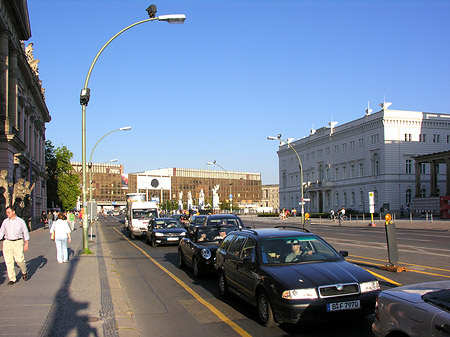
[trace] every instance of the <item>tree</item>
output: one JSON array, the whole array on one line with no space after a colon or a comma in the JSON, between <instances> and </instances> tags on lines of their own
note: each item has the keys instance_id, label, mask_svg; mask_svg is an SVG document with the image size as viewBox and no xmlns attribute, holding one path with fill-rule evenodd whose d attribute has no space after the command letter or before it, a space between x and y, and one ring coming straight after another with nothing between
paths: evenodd
<instances>
[{"instance_id":1,"label":"tree","mask_svg":"<svg viewBox=\"0 0 450 337\"><path fill-rule=\"evenodd\" d=\"M70 210L75 208L78 198L81 193L79 185L80 184L78 175L73 173L73 168L70 161L73 156L72 152L68 150L66 146L61 146L63 147L58 147L55 151L55 156L57 164L57 192L58 198L61 202L61 208L64 210Z\"/></svg>"},{"instance_id":2,"label":"tree","mask_svg":"<svg viewBox=\"0 0 450 337\"><path fill-rule=\"evenodd\" d=\"M58 197L57 188L57 163L54 146L52 145L51 141L47 140L45 142L45 157L47 180L47 208L53 208L61 204Z\"/></svg>"}]
</instances>

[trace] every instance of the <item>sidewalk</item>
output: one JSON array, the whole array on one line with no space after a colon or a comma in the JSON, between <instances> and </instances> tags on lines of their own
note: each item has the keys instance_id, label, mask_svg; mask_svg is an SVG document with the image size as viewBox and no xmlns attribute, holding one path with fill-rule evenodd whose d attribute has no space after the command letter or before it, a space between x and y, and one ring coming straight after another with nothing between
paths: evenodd
<instances>
[{"instance_id":1,"label":"sidewalk","mask_svg":"<svg viewBox=\"0 0 450 337\"><path fill-rule=\"evenodd\" d=\"M13 285L7 285L8 279L3 255L0 251L0 335L13 336L111 336L134 337L139 335L134 323L117 274L106 243L102 241L102 229L94 230L93 240L89 245L92 255L82 255L82 229L77 225L72 235L72 242L69 246L69 263L59 265L56 260L56 250L54 242L50 240L49 230L40 228L33 230L30 234L29 251L25 253L29 277L27 281L22 280L20 270L16 265L17 278L18 282Z\"/></svg>"}]
</instances>

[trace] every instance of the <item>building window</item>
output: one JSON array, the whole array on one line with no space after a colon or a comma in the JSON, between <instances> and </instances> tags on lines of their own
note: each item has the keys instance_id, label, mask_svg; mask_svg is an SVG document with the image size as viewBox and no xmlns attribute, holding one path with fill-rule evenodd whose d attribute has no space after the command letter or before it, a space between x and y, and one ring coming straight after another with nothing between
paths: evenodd
<instances>
[{"instance_id":1,"label":"building window","mask_svg":"<svg viewBox=\"0 0 450 337\"><path fill-rule=\"evenodd\" d=\"M334 151L335 153L339 153L339 145L335 145L335 150Z\"/></svg>"},{"instance_id":2,"label":"building window","mask_svg":"<svg viewBox=\"0 0 450 337\"><path fill-rule=\"evenodd\" d=\"M377 205L378 203L378 193L376 189L374 192L374 204Z\"/></svg>"},{"instance_id":3,"label":"building window","mask_svg":"<svg viewBox=\"0 0 450 337\"><path fill-rule=\"evenodd\" d=\"M339 171L337 167L335 169L335 181L339 179Z\"/></svg>"},{"instance_id":4,"label":"building window","mask_svg":"<svg viewBox=\"0 0 450 337\"><path fill-rule=\"evenodd\" d=\"M354 149L355 147L355 141L350 141L350 149Z\"/></svg>"},{"instance_id":5,"label":"building window","mask_svg":"<svg viewBox=\"0 0 450 337\"><path fill-rule=\"evenodd\" d=\"M359 141L359 147L363 147L364 145L364 140L365 139L361 138L357 141Z\"/></svg>"},{"instance_id":6,"label":"building window","mask_svg":"<svg viewBox=\"0 0 450 337\"><path fill-rule=\"evenodd\" d=\"M336 194L336 201L335 206L341 205L340 204L339 194L337 191Z\"/></svg>"},{"instance_id":7,"label":"building window","mask_svg":"<svg viewBox=\"0 0 450 337\"><path fill-rule=\"evenodd\" d=\"M371 143L374 144L379 142L379 135L377 134L375 134L371 136Z\"/></svg>"},{"instance_id":8,"label":"building window","mask_svg":"<svg viewBox=\"0 0 450 337\"><path fill-rule=\"evenodd\" d=\"M422 188L420 191L420 196L421 198L425 198L426 196L426 192L425 188Z\"/></svg>"},{"instance_id":9,"label":"building window","mask_svg":"<svg viewBox=\"0 0 450 337\"><path fill-rule=\"evenodd\" d=\"M329 155L330 153L330 147L326 147L326 155Z\"/></svg>"},{"instance_id":10,"label":"building window","mask_svg":"<svg viewBox=\"0 0 450 337\"><path fill-rule=\"evenodd\" d=\"M363 206L364 204L364 192L362 191L360 191L360 206Z\"/></svg>"},{"instance_id":11,"label":"building window","mask_svg":"<svg viewBox=\"0 0 450 337\"><path fill-rule=\"evenodd\" d=\"M321 150L318 150L318 157L321 158L323 157L323 149L319 149Z\"/></svg>"},{"instance_id":12,"label":"building window","mask_svg":"<svg viewBox=\"0 0 450 337\"><path fill-rule=\"evenodd\" d=\"M345 151L346 151L347 147L347 145L348 144L344 143L342 145L342 150Z\"/></svg>"},{"instance_id":13,"label":"building window","mask_svg":"<svg viewBox=\"0 0 450 337\"><path fill-rule=\"evenodd\" d=\"M411 159L407 159L406 162L405 173L408 174L412 174L412 161Z\"/></svg>"},{"instance_id":14,"label":"building window","mask_svg":"<svg viewBox=\"0 0 450 337\"><path fill-rule=\"evenodd\" d=\"M419 137L419 142L426 142L426 134L420 134Z\"/></svg>"},{"instance_id":15,"label":"building window","mask_svg":"<svg viewBox=\"0 0 450 337\"><path fill-rule=\"evenodd\" d=\"M377 154L375 154L372 161L372 175L374 176L378 176L379 174L379 159Z\"/></svg>"},{"instance_id":16,"label":"building window","mask_svg":"<svg viewBox=\"0 0 450 337\"><path fill-rule=\"evenodd\" d=\"M450 143L450 135L447 135L447 143Z\"/></svg>"},{"instance_id":17,"label":"building window","mask_svg":"<svg viewBox=\"0 0 450 337\"><path fill-rule=\"evenodd\" d=\"M343 166L343 178L344 180L347 176L347 170L346 166Z\"/></svg>"},{"instance_id":18,"label":"building window","mask_svg":"<svg viewBox=\"0 0 450 337\"><path fill-rule=\"evenodd\" d=\"M363 177L364 175L364 170L363 163L360 163L359 166L359 177Z\"/></svg>"},{"instance_id":19,"label":"building window","mask_svg":"<svg viewBox=\"0 0 450 337\"><path fill-rule=\"evenodd\" d=\"M426 174L426 163L421 163L420 168L421 174Z\"/></svg>"},{"instance_id":20,"label":"building window","mask_svg":"<svg viewBox=\"0 0 450 337\"><path fill-rule=\"evenodd\" d=\"M355 176L355 165L352 164L351 167L351 177L354 178Z\"/></svg>"},{"instance_id":21,"label":"building window","mask_svg":"<svg viewBox=\"0 0 450 337\"><path fill-rule=\"evenodd\" d=\"M351 205L355 205L356 203L356 197L355 192L352 191L351 194Z\"/></svg>"},{"instance_id":22,"label":"building window","mask_svg":"<svg viewBox=\"0 0 450 337\"><path fill-rule=\"evenodd\" d=\"M345 191L343 194L344 201L344 205L347 206L348 203L347 194Z\"/></svg>"},{"instance_id":23,"label":"building window","mask_svg":"<svg viewBox=\"0 0 450 337\"><path fill-rule=\"evenodd\" d=\"M412 197L412 189L409 188L406 190L405 199L407 205L411 203Z\"/></svg>"},{"instance_id":24,"label":"building window","mask_svg":"<svg viewBox=\"0 0 450 337\"><path fill-rule=\"evenodd\" d=\"M433 143L439 143L440 141L440 135L438 134L434 134L433 137Z\"/></svg>"},{"instance_id":25,"label":"building window","mask_svg":"<svg viewBox=\"0 0 450 337\"><path fill-rule=\"evenodd\" d=\"M287 187L287 181L286 172L283 172L282 175L282 187L285 188Z\"/></svg>"}]
</instances>

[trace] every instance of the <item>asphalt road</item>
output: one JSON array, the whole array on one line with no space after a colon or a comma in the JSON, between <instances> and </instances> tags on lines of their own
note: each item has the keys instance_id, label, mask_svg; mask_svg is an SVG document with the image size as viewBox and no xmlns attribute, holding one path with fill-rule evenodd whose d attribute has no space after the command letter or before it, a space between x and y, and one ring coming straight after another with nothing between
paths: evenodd
<instances>
[{"instance_id":1,"label":"asphalt road","mask_svg":"<svg viewBox=\"0 0 450 337\"><path fill-rule=\"evenodd\" d=\"M356 320L345 320L328 324L318 323L292 325L284 324L274 328L265 328L258 323L255 308L236 297L231 297L224 302L218 296L216 275L210 275L200 279L195 278L190 270L182 270L177 267L178 259L176 246L161 246L154 249L141 240L130 240L127 232L123 230L118 218L110 217L100 220L103 232L106 238L120 276L120 280L128 298L136 324L142 335L163 336L231 336L235 335L248 336L348 336L372 336L371 330L372 316ZM397 232L400 264L407 266L410 271L399 273L380 270L379 266L388 263L385 232L383 228L346 228L334 226L312 225L311 230L324 238L338 250L348 250L350 254L347 260L358 264L376 275L383 290L399 285L446 279L450 278L450 250L448 246L450 233L446 232L413 231L403 230ZM264 227L279 224L267 219L243 219L247 226Z\"/></svg>"}]
</instances>

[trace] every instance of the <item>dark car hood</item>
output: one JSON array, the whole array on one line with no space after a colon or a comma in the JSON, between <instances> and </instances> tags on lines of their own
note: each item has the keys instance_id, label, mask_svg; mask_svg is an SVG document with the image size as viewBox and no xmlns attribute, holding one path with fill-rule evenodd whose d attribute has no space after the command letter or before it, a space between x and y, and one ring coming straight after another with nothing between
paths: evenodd
<instances>
[{"instance_id":1,"label":"dark car hood","mask_svg":"<svg viewBox=\"0 0 450 337\"><path fill-rule=\"evenodd\" d=\"M279 282L289 289L308 288L339 283L363 282L377 280L370 273L355 265L344 261L338 261L336 262L310 263L281 265L275 266L263 266L262 269Z\"/></svg>"},{"instance_id":2,"label":"dark car hood","mask_svg":"<svg viewBox=\"0 0 450 337\"><path fill-rule=\"evenodd\" d=\"M183 228L166 228L164 229L156 229L152 230L155 232L164 233L180 233L185 232L187 231Z\"/></svg>"}]
</instances>

